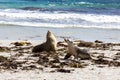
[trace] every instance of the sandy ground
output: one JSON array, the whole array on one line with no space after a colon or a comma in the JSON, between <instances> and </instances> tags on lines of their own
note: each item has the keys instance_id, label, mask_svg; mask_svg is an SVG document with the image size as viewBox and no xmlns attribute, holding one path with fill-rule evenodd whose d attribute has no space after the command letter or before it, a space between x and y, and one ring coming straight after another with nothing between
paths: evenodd
<instances>
[{"instance_id":1,"label":"sandy ground","mask_svg":"<svg viewBox=\"0 0 120 80\"><path fill-rule=\"evenodd\" d=\"M102 62L100 64L96 64L88 60L83 60L84 63L89 64L83 68L79 67L78 68L74 67L66 66L62 67L62 69L66 70L70 70L68 71L70 72L60 71L57 70L61 68L51 68L50 66L46 67L37 63L34 63L40 58L36 57L32 57L30 56L34 54L30 54L29 51L28 49L26 53L25 50L21 50L24 52L19 51L18 47L14 46L10 44L13 42L17 42L15 41L1 41L1 49L5 46L10 47L8 48L15 47L11 49L13 51L4 51L0 52L0 56L5 56L3 57L11 58L11 57L15 59L15 61L24 61L24 60L28 61L23 64L22 63L22 67L17 66L17 68L14 68L14 65L11 69L11 65L12 64L4 66L0 66L0 80L120 80L120 65L118 62L118 65L110 64ZM120 55L120 47L119 45L115 45L111 47L108 48L110 49L101 48L103 49L93 48L89 48L90 52L96 52L98 54L104 53L105 56L111 58L113 58L116 54ZM33 43L32 44L32 46L37 44L39 42L33 42L35 41L29 43ZM37 66L37 68L33 66L32 68L27 68L31 66L29 65L33 65ZM19 54L21 53L24 55L16 56L14 55ZM117 61L119 62L120 60L120 58L115 61ZM109 60L111 61L113 59L107 59L109 62ZM10 66L9 68L6 68L6 66ZM20 49L22 47L20 46L19 46ZM28 47L29 46L24 46L24 47ZM1 64L2 64L1 60L0 63ZM58 53L60 53L59 50ZM14 50L16 49L17 51ZM22 68L24 67L25 69ZM64 52L63 54L65 54Z\"/></svg>"},{"instance_id":2,"label":"sandy ground","mask_svg":"<svg viewBox=\"0 0 120 80\"><path fill-rule=\"evenodd\" d=\"M0 80L120 80L120 68L107 67L103 68L91 67L89 68L79 69L79 68L74 70L73 72L69 73L62 73L58 72L52 73L47 70L47 71L34 70L26 71L27 70L23 71L16 71L18 70L12 71L4 71L0 72ZM49 70L51 70L50 68Z\"/></svg>"}]
</instances>

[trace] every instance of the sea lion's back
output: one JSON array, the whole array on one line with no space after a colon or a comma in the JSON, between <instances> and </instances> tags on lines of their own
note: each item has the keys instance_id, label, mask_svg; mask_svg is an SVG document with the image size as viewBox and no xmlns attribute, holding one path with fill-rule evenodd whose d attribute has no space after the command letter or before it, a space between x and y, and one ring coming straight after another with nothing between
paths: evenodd
<instances>
[{"instance_id":1,"label":"sea lion's back","mask_svg":"<svg viewBox=\"0 0 120 80\"><path fill-rule=\"evenodd\" d=\"M42 43L42 44L34 46L32 50L32 52L36 52L34 53L39 52L40 52L44 51L45 47L44 49L45 45L45 43Z\"/></svg>"}]
</instances>

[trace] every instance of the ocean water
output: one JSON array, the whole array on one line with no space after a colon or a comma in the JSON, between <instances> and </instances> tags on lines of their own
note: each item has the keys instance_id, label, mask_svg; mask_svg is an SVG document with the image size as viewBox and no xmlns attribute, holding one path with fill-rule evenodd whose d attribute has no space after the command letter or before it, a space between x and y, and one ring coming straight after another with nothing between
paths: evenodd
<instances>
[{"instance_id":1,"label":"ocean water","mask_svg":"<svg viewBox=\"0 0 120 80\"><path fill-rule=\"evenodd\" d=\"M59 34L56 36L63 36L61 34L62 31L71 32L73 32L69 34L72 34L72 38L79 39L88 40L92 40L99 39L107 41L115 41L119 42L120 40L119 35L120 37L120 0L0 0L0 30L3 30L3 27L6 31L7 29L9 30L10 28L12 36L13 35L15 35L15 33L14 31L18 32L27 28L28 28L28 30L32 28L33 31L41 32L45 33L48 30L54 29L53 31L57 34ZM8 32L1 32L0 37L1 39L5 39L5 37L7 37L4 33L8 34L6 33ZM85 30L86 31L84 34L84 32L81 34L76 34ZM64 36L70 37L69 36L71 35L64 34ZM32 38L35 39L40 39L40 37L36 38ZM23 35L29 36L27 33ZM12 39L19 39L17 38L9 38ZM44 27L44 29L46 30L42 31ZM108 38L110 40L105 40ZM117 37L118 38L113 38L113 37ZM88 35L85 34L89 33L88 34ZM4 35L4 36L2 35L3 33ZM95 31L97 30L98 32ZM93 36L95 37L90 37ZM56 31L57 29L57 33Z\"/></svg>"}]
</instances>

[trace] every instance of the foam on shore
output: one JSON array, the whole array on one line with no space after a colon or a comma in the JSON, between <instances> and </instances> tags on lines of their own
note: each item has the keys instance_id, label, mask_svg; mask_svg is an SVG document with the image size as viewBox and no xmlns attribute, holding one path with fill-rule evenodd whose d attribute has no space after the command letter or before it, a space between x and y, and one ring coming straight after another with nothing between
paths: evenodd
<instances>
[{"instance_id":1,"label":"foam on shore","mask_svg":"<svg viewBox=\"0 0 120 80\"><path fill-rule=\"evenodd\" d=\"M54 27L58 28L69 27L75 27L92 28L96 28L113 29L120 29L119 24L120 26L120 16L118 15L113 15L101 14L85 13L77 13L67 12L63 11L63 12L56 11L52 12L38 11L29 11L23 10L7 9L5 10L0 10L1 11L0 14L0 25L11 25L18 26L16 25L22 26L26 26L30 27L28 26L37 27Z\"/></svg>"}]
</instances>

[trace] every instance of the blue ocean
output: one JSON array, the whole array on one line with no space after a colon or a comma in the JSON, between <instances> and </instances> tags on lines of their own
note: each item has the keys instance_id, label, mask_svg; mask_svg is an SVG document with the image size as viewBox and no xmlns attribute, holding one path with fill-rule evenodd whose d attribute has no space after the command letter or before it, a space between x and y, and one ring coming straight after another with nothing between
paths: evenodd
<instances>
[{"instance_id":1,"label":"blue ocean","mask_svg":"<svg viewBox=\"0 0 120 80\"><path fill-rule=\"evenodd\" d=\"M120 38L118 38L120 35L120 0L0 0L0 30L2 31L3 29L8 32L1 32L0 37L1 39L5 39L7 36L6 35L10 34L18 36L20 34L24 34L24 38L26 39L30 39L27 37L25 37L25 36L29 36L32 35L32 31L34 33L35 30L36 34L37 35L43 33L50 29L51 30L56 33L58 37L62 36L71 37L75 39L91 40L100 39L106 41L120 41ZM18 29L18 27L23 29L21 33L21 29ZM9 37L9 39L14 39L13 37ZM35 39L39 39L38 37L36 38L32 38ZM24 31L29 33L24 33L23 33ZM13 30L15 31L10 31Z\"/></svg>"}]
</instances>

